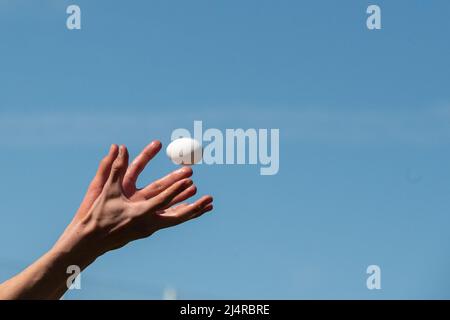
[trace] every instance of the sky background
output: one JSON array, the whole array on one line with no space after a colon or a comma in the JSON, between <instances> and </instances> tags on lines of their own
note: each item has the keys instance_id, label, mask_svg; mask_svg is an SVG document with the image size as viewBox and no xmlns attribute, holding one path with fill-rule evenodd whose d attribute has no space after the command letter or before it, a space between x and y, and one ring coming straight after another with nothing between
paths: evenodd
<instances>
[{"instance_id":1,"label":"sky background","mask_svg":"<svg viewBox=\"0 0 450 320\"><path fill-rule=\"evenodd\" d=\"M450 2L446 0L420 1L306 0L188 0L128 1L0 0L0 198L0 282L15 274L48 250L71 220L100 161L112 143L125 143L134 156L152 139L160 139L166 147L175 128L193 129L193 120L202 120L205 128L280 128L280 172L274 176L259 176L259 165L194 166L199 194L210 193L215 197L215 210L201 219L161 232L103 256L82 274L82 290L68 292L64 299L162 299L165 288L175 288L180 299L382 299L401 298L450 299L450 100ZM142 175L139 184L144 185L176 168L162 152ZM74 2L82 9L82 31L69 31L66 27L66 7ZM382 11L382 31L369 31L366 27L367 5L378 4ZM366 289L366 267L372 264L381 266L381 290Z\"/></svg>"}]
</instances>

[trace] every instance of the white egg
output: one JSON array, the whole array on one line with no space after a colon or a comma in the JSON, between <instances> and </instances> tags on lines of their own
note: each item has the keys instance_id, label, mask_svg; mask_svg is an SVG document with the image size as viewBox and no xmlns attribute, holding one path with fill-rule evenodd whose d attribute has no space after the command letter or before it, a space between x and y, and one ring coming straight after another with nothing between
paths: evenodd
<instances>
[{"instance_id":1,"label":"white egg","mask_svg":"<svg viewBox=\"0 0 450 320\"><path fill-rule=\"evenodd\" d=\"M202 156L203 150L201 144L197 140L190 138L184 137L172 141L168 146L166 150L167 155L171 159L173 163L178 164L189 165L197 163L202 160Z\"/></svg>"}]
</instances>

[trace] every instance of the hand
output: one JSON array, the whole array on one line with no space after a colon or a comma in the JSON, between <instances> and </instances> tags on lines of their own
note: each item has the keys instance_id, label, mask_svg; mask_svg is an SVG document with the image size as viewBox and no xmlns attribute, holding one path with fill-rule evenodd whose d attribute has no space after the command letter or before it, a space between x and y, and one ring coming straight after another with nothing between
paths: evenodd
<instances>
[{"instance_id":1,"label":"hand","mask_svg":"<svg viewBox=\"0 0 450 320\"><path fill-rule=\"evenodd\" d=\"M213 209L211 196L204 196L192 204L185 203L175 206L196 193L196 188L191 179L185 177L192 175L192 171L188 166L174 172L142 189L137 189L135 184L138 176L150 160L161 148L160 142L152 142L131 165L128 169L128 152L125 146L118 147L113 144L108 155L102 160L96 175L91 184L81 206L72 222L57 244L67 244L71 243L70 248L75 244L82 243L84 248L90 252L89 259L94 259L105 252L121 247L131 241L149 236L158 230L179 224L197 217ZM76 235L76 239L72 236Z\"/></svg>"},{"instance_id":2,"label":"hand","mask_svg":"<svg viewBox=\"0 0 450 320\"><path fill-rule=\"evenodd\" d=\"M155 140L137 157L132 166L128 169L128 150L123 146L112 145L109 153L102 161L81 205L74 218L52 249L23 271L0 285L0 299L59 299L67 289L67 266L76 265L84 269L99 256L108 251L121 247L134 240L147 237L160 229L176 225L195 218L213 209L211 196L205 196L191 204L184 203L174 206L187 199L196 193L196 189L190 177L192 173L191 168L186 167L176 171L142 189L136 189L137 178L147 164L161 149L161 144Z\"/></svg>"},{"instance_id":3,"label":"hand","mask_svg":"<svg viewBox=\"0 0 450 320\"><path fill-rule=\"evenodd\" d=\"M135 159L127 169L122 185L125 196L134 201L149 199L155 196L172 184L182 179L192 176L192 168L187 166L173 172L141 189L137 188L136 183L139 176L146 166L156 155L160 151L162 146L160 142L155 140L145 147L143 150ZM117 146L113 145L110 149L109 154L101 161L96 174L90 185L74 219L76 220L81 218L85 215L102 191L102 188L108 177L110 168L114 159L113 155L117 150ZM192 185L175 198L172 204L183 201L196 194L197 190L195 185Z\"/></svg>"}]
</instances>

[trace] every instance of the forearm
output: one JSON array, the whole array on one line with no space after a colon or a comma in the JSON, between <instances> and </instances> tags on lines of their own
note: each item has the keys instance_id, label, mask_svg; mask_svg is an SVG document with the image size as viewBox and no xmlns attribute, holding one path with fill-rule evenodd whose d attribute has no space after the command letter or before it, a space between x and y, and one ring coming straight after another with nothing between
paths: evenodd
<instances>
[{"instance_id":1,"label":"forearm","mask_svg":"<svg viewBox=\"0 0 450 320\"><path fill-rule=\"evenodd\" d=\"M58 241L55 246L35 262L23 271L14 277L0 285L0 299L59 299L67 290L67 279L71 274L67 274L67 268L72 265L76 265L82 270L95 260L95 255L90 253L87 247L86 236L74 229L68 229Z\"/></svg>"},{"instance_id":2,"label":"forearm","mask_svg":"<svg viewBox=\"0 0 450 320\"><path fill-rule=\"evenodd\" d=\"M213 209L211 196L204 196L192 203L182 202L193 196L197 189L190 177L193 170L187 167L178 170L140 190L137 189L135 183L139 174L148 162L161 148L161 143L152 143L138 159L128 171L128 152L125 146L112 145L109 154L103 159L83 201L73 220L52 249L25 270L13 278L0 285L0 299L58 299L68 290L67 279L74 274L67 274L69 266L77 266L82 271L103 253L120 248L132 241L148 237L156 231L183 223L196 218Z\"/></svg>"}]
</instances>

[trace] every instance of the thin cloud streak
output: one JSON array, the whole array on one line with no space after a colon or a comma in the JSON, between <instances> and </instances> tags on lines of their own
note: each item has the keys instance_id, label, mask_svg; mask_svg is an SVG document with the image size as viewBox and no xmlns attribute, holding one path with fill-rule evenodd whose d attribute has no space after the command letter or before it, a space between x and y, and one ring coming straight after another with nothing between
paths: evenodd
<instances>
[{"instance_id":1,"label":"thin cloud streak","mask_svg":"<svg viewBox=\"0 0 450 320\"><path fill-rule=\"evenodd\" d=\"M12 147L54 146L76 145L89 146L120 140L125 141L133 141L142 137L146 142L149 138L170 137L172 130L182 127L192 130L193 120L203 120L204 130L211 127L222 129L229 128L280 128L281 139L290 142L316 143L334 145L390 145L437 146L450 144L450 108L431 108L427 110L394 111L360 110L342 110L318 108L298 109L275 109L242 108L237 111L229 112L227 108L190 111L124 114L118 113L103 114L97 113L79 113L75 114L51 113L37 115L29 114L0 113L0 145Z\"/></svg>"}]
</instances>

